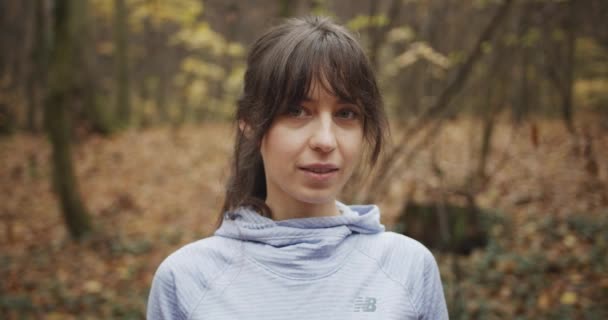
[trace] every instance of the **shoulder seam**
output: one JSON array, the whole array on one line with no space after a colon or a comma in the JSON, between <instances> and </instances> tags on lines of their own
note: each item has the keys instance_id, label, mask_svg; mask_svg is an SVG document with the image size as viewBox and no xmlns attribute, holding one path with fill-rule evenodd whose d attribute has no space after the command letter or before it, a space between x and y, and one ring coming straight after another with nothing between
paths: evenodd
<instances>
[{"instance_id":1,"label":"shoulder seam","mask_svg":"<svg viewBox=\"0 0 608 320\"><path fill-rule=\"evenodd\" d=\"M384 269L382 265L378 260L371 256L366 253L358 247L355 249L365 256L372 260L377 264L379 269L392 281L396 283L405 290L408 294L408 299L407 299L409 303L417 315L420 315L420 312L416 306L413 302L411 296L412 298L413 294L409 288L402 283L397 280L393 277Z\"/></svg>"},{"instance_id":2,"label":"shoulder seam","mask_svg":"<svg viewBox=\"0 0 608 320\"><path fill-rule=\"evenodd\" d=\"M203 301L210 289L212 284L214 283L223 276L228 273L228 271L240 261L243 259L239 259L238 261L234 262L234 261L229 264L225 269L221 271L216 275L215 275L211 278L214 280L205 283L206 287L204 292L198 300L194 306L186 315L186 320L190 320L192 318L191 317L198 308L202 303ZM234 279L230 281L230 282L226 287L230 286L232 282ZM238 275L234 278L238 277Z\"/></svg>"}]
</instances>

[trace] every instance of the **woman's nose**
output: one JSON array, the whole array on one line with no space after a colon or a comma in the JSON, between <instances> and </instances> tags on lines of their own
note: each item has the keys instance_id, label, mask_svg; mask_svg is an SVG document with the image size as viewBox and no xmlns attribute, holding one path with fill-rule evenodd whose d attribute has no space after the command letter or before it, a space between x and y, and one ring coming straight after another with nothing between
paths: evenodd
<instances>
[{"instance_id":1,"label":"woman's nose","mask_svg":"<svg viewBox=\"0 0 608 320\"><path fill-rule=\"evenodd\" d=\"M331 115L320 115L316 122L318 124L312 128L313 131L310 140L310 145L312 149L322 152L326 153L330 152L335 149L337 144L335 132L335 126Z\"/></svg>"}]
</instances>

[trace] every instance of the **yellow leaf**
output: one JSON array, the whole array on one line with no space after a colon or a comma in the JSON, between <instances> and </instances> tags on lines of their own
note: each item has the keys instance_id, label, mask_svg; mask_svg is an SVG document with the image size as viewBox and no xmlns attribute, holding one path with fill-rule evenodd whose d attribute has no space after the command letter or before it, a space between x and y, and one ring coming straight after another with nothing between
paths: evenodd
<instances>
[{"instance_id":1,"label":"yellow leaf","mask_svg":"<svg viewBox=\"0 0 608 320\"><path fill-rule=\"evenodd\" d=\"M97 293L101 292L102 288L102 286L100 282L94 280L90 280L90 281L85 282L84 286L84 290L89 293Z\"/></svg>"},{"instance_id":2,"label":"yellow leaf","mask_svg":"<svg viewBox=\"0 0 608 320\"><path fill-rule=\"evenodd\" d=\"M563 241L566 246L570 248L574 247L576 245L577 241L576 237L571 234L568 234L564 239Z\"/></svg>"},{"instance_id":3,"label":"yellow leaf","mask_svg":"<svg viewBox=\"0 0 608 320\"><path fill-rule=\"evenodd\" d=\"M577 295L576 293L571 291L566 291L568 292L563 293L560 300L562 304L571 305L577 302Z\"/></svg>"}]
</instances>

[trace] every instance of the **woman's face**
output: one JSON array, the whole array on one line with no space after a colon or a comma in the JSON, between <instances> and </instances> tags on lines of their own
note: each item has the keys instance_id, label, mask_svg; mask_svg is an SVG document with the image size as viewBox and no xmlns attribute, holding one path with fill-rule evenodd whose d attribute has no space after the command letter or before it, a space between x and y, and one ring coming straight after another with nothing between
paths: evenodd
<instances>
[{"instance_id":1,"label":"woman's face","mask_svg":"<svg viewBox=\"0 0 608 320\"><path fill-rule=\"evenodd\" d=\"M352 174L359 160L363 146L363 122L359 108L354 103L343 101L329 93L318 82L313 82L308 97L298 105L290 107L285 114L277 115L268 131L263 138L260 145L266 177L267 191L267 205L277 208L301 208L310 205L334 204L336 198Z\"/></svg>"}]
</instances>

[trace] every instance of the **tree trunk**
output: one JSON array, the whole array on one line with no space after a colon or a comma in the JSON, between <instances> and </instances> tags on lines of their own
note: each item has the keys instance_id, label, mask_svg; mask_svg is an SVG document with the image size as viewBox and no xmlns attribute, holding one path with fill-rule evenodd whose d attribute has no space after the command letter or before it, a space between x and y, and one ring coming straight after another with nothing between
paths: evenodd
<instances>
[{"instance_id":1,"label":"tree trunk","mask_svg":"<svg viewBox=\"0 0 608 320\"><path fill-rule=\"evenodd\" d=\"M130 91L129 84L128 59L127 36L128 38L127 15L127 10L125 0L114 0L115 8L115 27L114 31L116 71L116 95L116 107L118 119L118 124L123 127L127 126L130 122L131 118Z\"/></svg>"},{"instance_id":2,"label":"tree trunk","mask_svg":"<svg viewBox=\"0 0 608 320\"><path fill-rule=\"evenodd\" d=\"M77 58L77 35L80 31L75 22L75 15L79 13L74 10L75 2L85 0L59 0L55 2L54 15L54 44L50 61L48 89L45 105L45 123L52 149L52 161L54 189L59 199L66 225L72 238L79 239L91 232L92 227L88 213L81 199L71 157L70 130L70 117L68 111L68 105L74 98L74 94L81 90L76 80L76 75L80 69L78 62L83 60Z\"/></svg>"},{"instance_id":3,"label":"tree trunk","mask_svg":"<svg viewBox=\"0 0 608 320\"><path fill-rule=\"evenodd\" d=\"M528 44L524 44L519 52L520 56L519 78L520 80L519 86L517 91L517 97L512 107L512 115L515 123L519 125L525 118L530 105L530 84L529 74L531 66L530 63L530 57L531 51ZM529 30L530 20L527 10L528 8L524 6L524 11L522 9L520 21L518 28L518 36L520 40L524 38Z\"/></svg>"},{"instance_id":4,"label":"tree trunk","mask_svg":"<svg viewBox=\"0 0 608 320\"><path fill-rule=\"evenodd\" d=\"M168 85L167 77L169 77L169 72L165 62L159 62L163 64L160 67L160 74L155 78L157 78L155 90L156 90L155 99L155 103L157 110L158 117L157 121L161 123L167 123L170 119L167 102L168 89Z\"/></svg>"},{"instance_id":5,"label":"tree trunk","mask_svg":"<svg viewBox=\"0 0 608 320\"><path fill-rule=\"evenodd\" d=\"M397 0L392 0L387 13L388 23L383 26L371 25L369 31L370 38L369 53L369 59L371 64L375 70L378 70L379 51L385 40L386 36L391 29L395 27L400 14L403 1ZM374 18L377 14L379 1L371 0L369 15L370 20Z\"/></svg>"},{"instance_id":6,"label":"tree trunk","mask_svg":"<svg viewBox=\"0 0 608 320\"><path fill-rule=\"evenodd\" d=\"M86 1L76 1L72 4L74 15L69 19L73 19L72 27L79 31L74 39L75 43L74 48L76 63L80 65L76 72L75 76L78 80L76 81L79 93L79 104L82 110L84 119L90 127L89 129L93 132L104 135L111 133L113 125L109 108L97 103L95 98L96 92L96 75L92 74L95 69L95 49L92 39L91 25L94 20L89 17L89 3Z\"/></svg>"},{"instance_id":7,"label":"tree trunk","mask_svg":"<svg viewBox=\"0 0 608 320\"><path fill-rule=\"evenodd\" d=\"M25 54L24 45L27 31L24 29L25 24L20 22L27 14L27 3L20 1L0 1L0 99L0 130L0 134L11 134L18 128L19 110L15 99L6 99L7 96L18 96L22 94L23 74L24 64L21 57Z\"/></svg>"},{"instance_id":8,"label":"tree trunk","mask_svg":"<svg viewBox=\"0 0 608 320\"><path fill-rule=\"evenodd\" d=\"M564 25L564 30L567 34L566 45L566 62L564 67L565 77L564 86L562 89L562 115L566 127L570 133L574 134L575 130L573 116L573 96L574 76L575 62L576 40L576 4L574 0L571 0L568 4L568 15L565 20Z\"/></svg>"},{"instance_id":9,"label":"tree trunk","mask_svg":"<svg viewBox=\"0 0 608 320\"><path fill-rule=\"evenodd\" d=\"M294 9L297 5L297 1L287 0L279 0L279 17L282 18L288 18L292 16L293 16L294 10Z\"/></svg>"},{"instance_id":10,"label":"tree trunk","mask_svg":"<svg viewBox=\"0 0 608 320\"><path fill-rule=\"evenodd\" d=\"M47 75L49 48L49 24L46 5L44 0L35 0L34 7L34 44L31 55L32 63L32 68L30 69L28 82L27 86L28 96L27 125L27 129L32 132L37 132L39 128L39 115L42 110L40 105L41 99L44 95L43 91L46 86L45 78Z\"/></svg>"}]
</instances>

